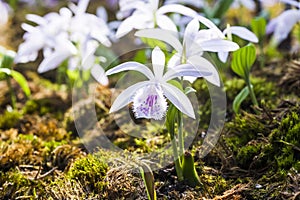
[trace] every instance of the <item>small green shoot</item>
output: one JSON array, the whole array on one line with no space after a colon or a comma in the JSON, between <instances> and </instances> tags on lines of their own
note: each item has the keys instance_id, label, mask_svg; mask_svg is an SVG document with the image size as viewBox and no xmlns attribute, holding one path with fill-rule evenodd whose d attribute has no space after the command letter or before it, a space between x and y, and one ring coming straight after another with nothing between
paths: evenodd
<instances>
[{"instance_id":1,"label":"small green shoot","mask_svg":"<svg viewBox=\"0 0 300 200\"><path fill-rule=\"evenodd\" d=\"M12 107L15 108L16 106L16 95L13 90L10 78L11 77L18 83L24 92L27 97L29 97L31 94L30 89L26 80L24 76L20 73L12 69L14 62L14 57L16 53L12 51L1 48L0 51L0 74L4 74L8 85L11 97L11 99Z\"/></svg>"},{"instance_id":2,"label":"small green shoot","mask_svg":"<svg viewBox=\"0 0 300 200\"><path fill-rule=\"evenodd\" d=\"M157 199L156 194L154 182L154 177L152 172L149 166L145 164L141 164L144 166L139 167L142 178L145 185L146 190L147 192L147 196L149 200L155 200Z\"/></svg>"},{"instance_id":3,"label":"small green shoot","mask_svg":"<svg viewBox=\"0 0 300 200\"><path fill-rule=\"evenodd\" d=\"M258 105L255 94L251 85L250 80L250 70L256 59L256 51L255 46L251 43L246 46L234 52L233 55L232 63L231 67L233 71L245 80L248 89L247 93L247 89L243 89L237 96L234 101L233 108L235 112L238 112L239 108L240 105L245 98L250 94L252 102L255 106L259 106Z\"/></svg>"}]
</instances>

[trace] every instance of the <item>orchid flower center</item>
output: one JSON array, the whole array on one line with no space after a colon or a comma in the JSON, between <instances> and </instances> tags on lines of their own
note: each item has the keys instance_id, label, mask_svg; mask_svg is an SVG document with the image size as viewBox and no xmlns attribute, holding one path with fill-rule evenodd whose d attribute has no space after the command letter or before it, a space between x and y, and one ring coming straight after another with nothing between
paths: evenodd
<instances>
[{"instance_id":1,"label":"orchid flower center","mask_svg":"<svg viewBox=\"0 0 300 200\"><path fill-rule=\"evenodd\" d=\"M137 90L137 91L133 99L133 112L135 113L135 117L138 118L145 118L149 119L160 120L165 116L167 109L167 103L165 97L163 96L163 92L160 86L158 85L150 85Z\"/></svg>"}]
</instances>

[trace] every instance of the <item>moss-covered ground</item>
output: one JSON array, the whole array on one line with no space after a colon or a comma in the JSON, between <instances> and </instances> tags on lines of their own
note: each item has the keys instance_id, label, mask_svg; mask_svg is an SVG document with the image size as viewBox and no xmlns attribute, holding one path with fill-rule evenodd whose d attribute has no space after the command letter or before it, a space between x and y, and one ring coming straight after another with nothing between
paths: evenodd
<instances>
[{"instance_id":1,"label":"moss-covered ground","mask_svg":"<svg viewBox=\"0 0 300 200\"><path fill-rule=\"evenodd\" d=\"M141 153L150 153L166 144L170 139L164 126L152 124L145 120L138 120L133 123L144 126L142 130L137 130L130 124L122 124L122 129L118 126L122 119L117 115L113 116L108 113L110 108L113 82L110 87L96 86L96 93L93 97L97 123L111 143L125 150L125 152L119 152L97 148L92 153L86 145L96 141L83 141L74 120L84 119L88 122L85 103L92 99L85 99L77 103L85 108L75 116L73 115L74 103L66 84L57 84L56 70L39 76L31 65L23 65L15 68L25 74L32 92L31 98L27 99L18 84L12 81L13 88L17 95L17 108L12 110L8 88L5 81L0 82L0 199L125 199L147 199L146 190L135 159ZM201 117L197 133L189 150L194 156L197 170L202 186L193 188L177 180L175 168L172 162L154 171L154 181L158 199L173 199L188 200L195 199L238 200L242 199L273 200L286 199L295 200L300 199L300 65L300 58L296 56L273 61L268 57L265 68L261 69L255 64L251 73L251 79L260 107L253 107L249 97L242 103L239 114L235 114L232 109L232 103L235 97L245 85L244 81L233 74L229 68L221 70L227 101L226 121L217 144L208 155L200 159L198 155L203 141L203 136L209 125L211 113L211 104L206 82L200 78L194 83L200 108L198 113ZM101 134L96 127L89 127L85 131L87 135ZM126 133L145 135L151 140L131 136ZM153 156L146 162L151 164L151 159L158 160L163 158ZM19 34L20 30L16 28L15 35Z\"/></svg>"}]
</instances>

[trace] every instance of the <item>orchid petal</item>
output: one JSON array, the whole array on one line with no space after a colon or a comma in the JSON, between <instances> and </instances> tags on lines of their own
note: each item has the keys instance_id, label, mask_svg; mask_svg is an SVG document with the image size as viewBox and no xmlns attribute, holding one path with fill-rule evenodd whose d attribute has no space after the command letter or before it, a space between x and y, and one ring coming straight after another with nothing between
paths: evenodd
<instances>
[{"instance_id":1,"label":"orchid petal","mask_svg":"<svg viewBox=\"0 0 300 200\"><path fill-rule=\"evenodd\" d=\"M131 17L133 16L129 17L123 21L120 25L117 30L116 35L117 38L121 38L122 37L128 33L132 30L133 30L134 26L133 23L135 23L135 17Z\"/></svg>"},{"instance_id":2,"label":"orchid petal","mask_svg":"<svg viewBox=\"0 0 300 200\"><path fill-rule=\"evenodd\" d=\"M170 31L166 30L158 29L146 29L144 30L136 31L135 36L149 38L160 40L167 43L173 47L177 52L181 52L182 50L182 46L178 39L173 35L174 33Z\"/></svg>"},{"instance_id":3,"label":"orchid petal","mask_svg":"<svg viewBox=\"0 0 300 200\"><path fill-rule=\"evenodd\" d=\"M26 19L39 25L45 25L47 22L44 18L38 15L32 14L27 14L26 17Z\"/></svg>"},{"instance_id":4,"label":"orchid petal","mask_svg":"<svg viewBox=\"0 0 300 200\"><path fill-rule=\"evenodd\" d=\"M182 64L168 70L165 74L163 78L163 80L167 82L168 81L174 78L185 76L198 77L211 76L212 74L213 73L203 70L201 71L194 66L190 64Z\"/></svg>"},{"instance_id":5,"label":"orchid petal","mask_svg":"<svg viewBox=\"0 0 300 200\"><path fill-rule=\"evenodd\" d=\"M182 5L176 4L167 4L169 5L165 5L161 7L157 10L157 14L163 14L172 12L177 13L194 18L195 17L198 15L197 12L196 12L192 9Z\"/></svg>"},{"instance_id":6,"label":"orchid petal","mask_svg":"<svg viewBox=\"0 0 300 200\"><path fill-rule=\"evenodd\" d=\"M205 71L210 72L213 74L210 76L204 76L205 79L211 83L217 86L220 86L220 79L219 74L214 65L206 59L200 56L196 56L198 55L194 56L193 56L188 59L188 63L189 63L199 70L200 71Z\"/></svg>"},{"instance_id":7,"label":"orchid petal","mask_svg":"<svg viewBox=\"0 0 300 200\"><path fill-rule=\"evenodd\" d=\"M167 64L167 68L172 68L180 64L180 54L176 53L169 59L169 60Z\"/></svg>"},{"instance_id":8,"label":"orchid petal","mask_svg":"<svg viewBox=\"0 0 300 200\"><path fill-rule=\"evenodd\" d=\"M256 35L252 32L246 28L244 27L236 26L232 26L228 29L227 27L223 32L223 34L227 34L229 31L233 34L236 35L241 38L251 42L257 43L258 41L258 39Z\"/></svg>"},{"instance_id":9,"label":"orchid petal","mask_svg":"<svg viewBox=\"0 0 300 200\"><path fill-rule=\"evenodd\" d=\"M226 63L228 56L229 53L227 52L218 52L218 57L221 62Z\"/></svg>"},{"instance_id":10,"label":"orchid petal","mask_svg":"<svg viewBox=\"0 0 300 200\"><path fill-rule=\"evenodd\" d=\"M80 0L78 3L77 7L76 14L82 14L86 12L84 11L86 11L90 0Z\"/></svg>"},{"instance_id":11,"label":"orchid petal","mask_svg":"<svg viewBox=\"0 0 300 200\"><path fill-rule=\"evenodd\" d=\"M134 14L123 21L120 25L116 33L116 37L119 38L123 37L125 35L135 28L137 29L141 29L146 28L147 21L149 17L141 14Z\"/></svg>"},{"instance_id":12,"label":"orchid petal","mask_svg":"<svg viewBox=\"0 0 300 200\"><path fill-rule=\"evenodd\" d=\"M96 80L102 85L106 85L104 86L108 85L109 82L104 70L101 66L97 64L98 65L94 65L91 69L91 74L95 79Z\"/></svg>"},{"instance_id":13,"label":"orchid petal","mask_svg":"<svg viewBox=\"0 0 300 200\"><path fill-rule=\"evenodd\" d=\"M56 49L52 54L45 58L39 66L38 69L38 73L43 73L47 71L51 70L55 68L60 64L66 59L72 55L73 55L77 53L77 49L76 48L71 42L62 38L58 38L57 43L58 41Z\"/></svg>"},{"instance_id":14,"label":"orchid petal","mask_svg":"<svg viewBox=\"0 0 300 200\"><path fill-rule=\"evenodd\" d=\"M60 64L66 59L70 56L73 55L68 51L55 51L49 56L45 58L44 59L40 65L39 65L38 69L38 73L43 73L47 71L51 70L55 68Z\"/></svg>"},{"instance_id":15,"label":"orchid petal","mask_svg":"<svg viewBox=\"0 0 300 200\"><path fill-rule=\"evenodd\" d=\"M177 108L183 113L194 119L195 119L195 115L192 104L191 103L188 97L180 90L176 87L170 84L166 83L165 84L161 84L165 96L171 101L173 105Z\"/></svg>"},{"instance_id":16,"label":"orchid petal","mask_svg":"<svg viewBox=\"0 0 300 200\"><path fill-rule=\"evenodd\" d=\"M197 15L196 19L200 21L199 22L203 24L208 28L217 29L218 31L218 28L213 22L206 18L200 15Z\"/></svg>"},{"instance_id":17,"label":"orchid petal","mask_svg":"<svg viewBox=\"0 0 300 200\"><path fill-rule=\"evenodd\" d=\"M194 19L190 21L185 30L184 34L183 43L188 50L189 48L192 44L193 42L194 44L194 39L199 30L200 24L199 26L199 21L196 19Z\"/></svg>"},{"instance_id":18,"label":"orchid petal","mask_svg":"<svg viewBox=\"0 0 300 200\"><path fill-rule=\"evenodd\" d=\"M125 62L113 68L108 70L106 73L108 75L110 75L124 71L131 70L132 70L140 72L145 75L148 79L154 79L154 76L150 69L144 65L137 62Z\"/></svg>"},{"instance_id":19,"label":"orchid petal","mask_svg":"<svg viewBox=\"0 0 300 200\"><path fill-rule=\"evenodd\" d=\"M240 48L239 47L235 42L234 42L226 40L218 39L211 39L213 40L209 40L201 42L201 45L200 45L204 51L217 52L222 51L226 52L230 51L234 51Z\"/></svg>"},{"instance_id":20,"label":"orchid petal","mask_svg":"<svg viewBox=\"0 0 300 200\"><path fill-rule=\"evenodd\" d=\"M177 32L177 28L173 21L168 17L164 15L157 15L156 20L157 18L157 23L158 27L160 27L162 29L168 30L176 33Z\"/></svg>"},{"instance_id":21,"label":"orchid petal","mask_svg":"<svg viewBox=\"0 0 300 200\"><path fill-rule=\"evenodd\" d=\"M278 19L277 20L276 25L274 32L274 39L275 39L277 43L279 43L287 37L289 33L292 29L295 24L300 20L300 11L298 10L289 10L285 11L274 20Z\"/></svg>"},{"instance_id":22,"label":"orchid petal","mask_svg":"<svg viewBox=\"0 0 300 200\"><path fill-rule=\"evenodd\" d=\"M152 64L154 73L154 76L159 78L163 76L163 74L165 63L165 56L164 54L159 47L155 47L152 52L152 57L151 55L152 60Z\"/></svg>"},{"instance_id":23,"label":"orchid petal","mask_svg":"<svg viewBox=\"0 0 300 200\"><path fill-rule=\"evenodd\" d=\"M109 113L111 113L119 110L130 103L132 99L133 96L137 90L151 83L148 82L150 81L142 81L144 82L139 82L129 87L123 91L118 96L114 101L110 109Z\"/></svg>"}]
</instances>

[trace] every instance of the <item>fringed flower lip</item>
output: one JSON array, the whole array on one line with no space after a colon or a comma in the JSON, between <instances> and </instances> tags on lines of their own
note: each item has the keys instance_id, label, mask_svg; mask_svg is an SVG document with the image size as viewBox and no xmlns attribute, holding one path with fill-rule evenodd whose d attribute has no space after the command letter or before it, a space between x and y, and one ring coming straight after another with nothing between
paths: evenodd
<instances>
[{"instance_id":1,"label":"fringed flower lip","mask_svg":"<svg viewBox=\"0 0 300 200\"><path fill-rule=\"evenodd\" d=\"M107 71L106 74L110 75L129 70L137 71L145 75L149 80L139 82L134 84L123 91L120 94L114 101L110 110L110 113L115 112L132 102L134 111L137 118L143 117L155 119L160 119L164 116L167 109L167 106L164 98L166 98L183 113L192 118L195 118L195 114L191 103L188 97L178 88L167 82L175 78L184 76L203 77L210 76L213 74L208 71L200 71L191 64L183 64L175 69L168 69L164 74L165 59L165 55L159 47L155 47L152 52L152 62L153 72L146 66L137 62L125 62Z\"/></svg>"}]
</instances>

